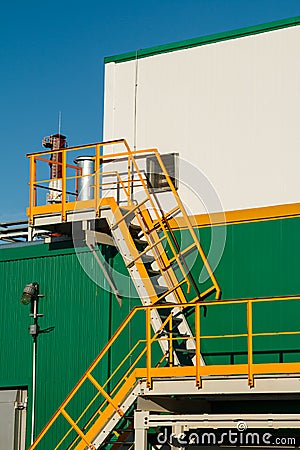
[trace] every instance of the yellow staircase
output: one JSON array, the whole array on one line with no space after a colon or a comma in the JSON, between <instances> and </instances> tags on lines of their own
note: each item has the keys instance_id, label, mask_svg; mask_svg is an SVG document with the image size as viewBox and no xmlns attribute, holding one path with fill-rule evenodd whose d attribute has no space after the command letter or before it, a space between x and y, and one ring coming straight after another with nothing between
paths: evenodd
<instances>
[{"instance_id":1,"label":"yellow staircase","mask_svg":"<svg viewBox=\"0 0 300 450\"><path fill-rule=\"evenodd\" d=\"M92 201L97 217L101 216L102 210L108 207L113 214L108 220L112 237L123 258L143 306L162 305L166 307L149 310L151 326L155 334L160 337L159 342L163 356L170 366L196 365L196 343L192 332L180 305L201 301L215 293L215 297L219 300L221 292L195 231L157 149L132 151L125 140L95 144L95 165L94 181L95 193ZM91 202L80 202L77 191L76 202L69 202L67 194L70 190L68 184L73 177L78 185L79 174L77 167L74 177L67 176L67 168L73 168L66 160L72 150L78 151L77 147L29 155L30 161L30 203L28 211L30 225L34 225L35 218L60 212L63 221L67 221L68 211L90 208ZM37 189L43 187L36 177L36 161L48 162L45 156L62 151L62 191L60 204L37 205ZM168 191L167 205L173 207L166 209L159 199L160 194L151 185L148 174L145 169L145 161L148 156L155 159L159 172L159 177L163 179ZM101 414L101 425L98 420L89 432L89 436L93 435L95 429L99 430L109 415L111 408L115 409L117 403L107 398L105 392L89 372L87 377L108 401L107 410ZM191 271L191 259L207 271L208 285L203 291ZM60 412L71 425L83 442L75 448L83 448L90 440L86 438L62 406ZM126 151L102 156L99 148L109 145L121 145L125 146ZM169 222L180 216L180 234L178 239ZM124 384L127 391L132 385L132 378ZM169 336L180 339L180 344L175 339L170 347ZM122 416L122 410L117 408L117 413ZM92 147L87 145L82 151Z\"/></svg>"},{"instance_id":2,"label":"yellow staircase","mask_svg":"<svg viewBox=\"0 0 300 450\"><path fill-rule=\"evenodd\" d=\"M220 289L203 250L177 192L158 152L152 150L158 162L162 176L164 176L169 188L169 194L168 203L174 204L172 209L165 211L159 199L159 193L155 192L149 181L147 174L139 167L140 159L135 157L135 153L128 152L128 161L131 166L134 176L126 174L127 179L122 179L121 174L117 174L127 206L120 206L114 198L110 197L101 201L102 208L106 202L113 213L113 219L110 224L110 228L114 241L122 256L143 305L164 304L170 303L179 305L201 301L215 293L217 300L220 296ZM187 321L178 306L167 312L173 315L173 320L177 321L176 334L190 338L170 356L171 362L176 365L195 363L195 341ZM200 270L204 267L208 274L209 285L204 291L200 291L199 283L192 274L191 267L196 263ZM166 317L166 310L152 310L151 315L151 321L154 332L160 329L163 322ZM170 220L180 214L180 242L170 224ZM160 344L164 355L169 352L168 343L162 340ZM139 183L138 200L134 198L136 189L134 183ZM101 176L105 177L105 170Z\"/></svg>"},{"instance_id":3,"label":"yellow staircase","mask_svg":"<svg viewBox=\"0 0 300 450\"><path fill-rule=\"evenodd\" d=\"M188 215L163 162L163 158L156 149L132 151L125 140L120 140L81 147L67 148L40 153L30 154L30 204L28 209L29 221L32 226L42 215L50 218L57 212L62 216L58 219L68 222L68 213L80 210L85 211L92 207L96 217L101 217L104 210L108 208L112 213L107 219L110 225L110 231L115 243L121 254L143 306L160 303L171 303L180 305L204 300L214 294L216 299L220 299L221 291ZM45 156L49 156L53 161L52 154L61 152L62 172L60 203L41 205L37 205L37 190L51 185L51 180L36 180L36 164L40 161L49 163ZM78 172L78 168L68 163L68 157L74 152L91 150L96 149L93 156L95 172L89 176L93 178L94 198L88 201L80 201L78 190L78 180L87 176ZM195 342L186 318L181 313L179 308L173 308L171 312L178 324L176 332L190 338L182 348L178 348L176 353L169 356L175 365L188 362L194 364ZM147 157L155 162L156 174L163 182L164 188L162 193L152 186L150 180L151 174L147 173ZM153 331L158 331L165 317L165 311L153 311L151 316ZM124 145L126 152L102 154L100 149L107 146ZM76 180L76 201L72 202L68 197L72 190L69 184ZM201 269L205 272L206 282L201 287L198 281ZM175 232L169 223L178 219L180 223L179 231ZM167 343L162 341L161 346L163 353L169 352ZM70 169L76 170L74 177L67 174ZM192 269L196 269L196 279ZM114 280L109 284L114 285Z\"/></svg>"},{"instance_id":4,"label":"yellow staircase","mask_svg":"<svg viewBox=\"0 0 300 450\"><path fill-rule=\"evenodd\" d=\"M188 293L188 301L203 300L214 293L217 300L222 295L219 286L200 243L199 237L195 231L163 162L162 157L156 149L131 151L125 139L116 141L106 142L79 147L73 147L29 154L30 164L30 203L27 211L30 225L34 227L41 217L56 218L63 223L68 222L68 214L78 211L87 211L94 208L96 217L101 217L103 210L109 208L112 212L114 218L111 223L111 231L120 250L131 275L136 270L144 282L149 304L155 303L164 297L156 291L151 278L152 271L146 269L151 263L151 257L156 263L165 289L164 296L171 292L178 303L186 303ZM54 164L62 164L61 201L50 204L38 204L37 192L51 187L51 180L37 180L37 165L40 161L49 165L55 162L49 162L53 153L62 152L61 163ZM78 191L78 180L89 176L80 174L79 168L69 163L67 158L72 159L80 152L87 152L93 150L95 172L89 175L93 178L94 188L94 199L80 201ZM149 157L155 159L159 172L159 176L163 178L168 191L167 201L163 206L160 198L161 194L150 185L149 175L146 171L146 162ZM200 259L211 283L201 292L198 280L194 279L186 260L192 256L202 270ZM101 154L101 147L124 145L126 152ZM179 241L170 225L170 221L179 216L180 225ZM69 170L75 170L75 174L70 177ZM72 182L76 182L76 188L70 187ZM136 244L144 245L143 251ZM140 239L135 237L140 233Z\"/></svg>"},{"instance_id":5,"label":"yellow staircase","mask_svg":"<svg viewBox=\"0 0 300 450\"><path fill-rule=\"evenodd\" d=\"M48 157L54 151L30 154L30 204L28 209L29 223L34 229L42 216L44 224L47 216L52 220L58 215L62 223L66 223L73 212L94 210L96 219L102 217L105 211L112 237L122 256L143 306L134 308L62 404L29 449L60 450L110 448L106 441L117 425L131 408L140 392L141 380L145 380L146 389L151 389L153 379L157 376L170 382L177 377L194 377L196 386L201 388L201 376L247 374L249 386L253 386L254 373L300 372L299 363L273 364L253 364L252 334L252 306L260 299L249 299L227 302L244 304L247 318L247 331L235 337L243 337L247 339L248 364L205 366L201 356L200 339L230 338L234 336L201 336L201 308L216 307L226 302L204 301L214 294L216 301L220 299L221 292L190 219L186 212L160 155L156 149L132 151L124 140L58 150L62 154L62 184L61 203L49 204L38 204L36 191L52 180L37 180L36 164L39 160L49 165ZM77 188L74 193L74 201L67 197L73 193L68 183L81 177L78 169L67 162L69 152L85 151L94 149L95 173L90 175L94 180L94 199L80 201ZM167 208L163 203L158 192L151 186L144 162L149 155L157 161L159 168L159 175L164 178L168 188ZM123 354L124 340L130 327L134 327L136 341L127 354ZM101 147L121 145L125 146L125 152L101 155ZM102 369L109 357L115 360L109 379L105 379ZM203 267L207 274L206 286L199 285L199 274ZM180 221L179 232L174 230L170 224L171 219ZM67 168L76 170L74 177L67 174ZM277 298L279 300L299 300L299 297ZM199 271L192 270L195 261ZM277 299L261 299L272 302Z\"/></svg>"},{"instance_id":6,"label":"yellow staircase","mask_svg":"<svg viewBox=\"0 0 300 450\"><path fill-rule=\"evenodd\" d=\"M174 325L171 311L177 305L156 305L135 307L121 325L82 377L29 449L74 450L110 448L111 436L115 437L114 430L133 405L139 395L147 395L147 389L151 389L156 379L167 381L169 387L173 381L187 377L194 380L196 386L201 389L203 377L216 376L228 377L246 375L249 387L253 387L255 375L288 374L300 374L300 363L253 363L253 338L257 337L260 339L272 335L300 334L299 330L293 332L283 330L273 333L262 331L254 334L252 312L255 305L268 304L271 312L274 302L293 302L298 309L297 304L300 300L299 296L221 301L210 301L181 306L182 313L191 312L195 320L193 330L196 346L195 365L172 366L168 356L158 351L158 344L162 341L168 342L170 352L175 352L176 343L189 338L177 336L172 332L167 336L162 333L165 329L174 330ZM247 320L245 333L222 335L205 335L201 330L201 308L221 308L225 305L244 305ZM228 339L246 337L247 364L201 365L201 340L206 339ZM153 333L151 322L151 312L168 309L169 314L158 331ZM127 354L122 352L129 328L137 324L134 344ZM109 378L104 380L101 370L108 356L117 355ZM231 315L227 320L231 323Z\"/></svg>"}]
</instances>

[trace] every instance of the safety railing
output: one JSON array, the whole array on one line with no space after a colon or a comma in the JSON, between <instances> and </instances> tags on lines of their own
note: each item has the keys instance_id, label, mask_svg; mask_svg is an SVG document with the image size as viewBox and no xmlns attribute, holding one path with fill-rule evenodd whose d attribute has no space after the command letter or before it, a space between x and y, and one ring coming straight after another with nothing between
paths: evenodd
<instances>
[{"instance_id":1,"label":"safety railing","mask_svg":"<svg viewBox=\"0 0 300 450\"><path fill-rule=\"evenodd\" d=\"M157 149L131 150L125 139L118 140L52 150L30 153L26 155L30 162L29 199L29 206L27 212L30 223L33 223L34 216L61 212L62 220L66 220L66 212L75 209L85 209L94 207L98 215L101 204L101 198L107 197L109 194L114 195L113 190L117 191L116 196L120 203L130 205L137 189L141 187L149 191L141 172L145 173L145 163L143 168L139 168L137 161L146 161L146 156L155 155L165 176L170 189L177 197L177 193L160 157ZM79 156L83 155L93 160L94 168L91 173L83 174L81 168L74 163ZM88 200L94 201L80 200L79 181L90 180L92 189ZM54 165L60 166L60 178L47 178L47 171ZM46 196L37 194L53 190L59 193L59 198L51 203ZM103 148L123 146L125 151L103 154ZM50 185L53 180L60 181L59 188L54 188ZM61 158L57 161L50 158L55 154L61 154ZM105 170L108 164L113 170ZM38 171L42 174L42 178L38 178ZM117 171L113 167L118 167ZM106 181L108 177L111 181ZM41 167L40 163L44 163Z\"/></svg>"},{"instance_id":2,"label":"safety railing","mask_svg":"<svg viewBox=\"0 0 300 450\"><path fill-rule=\"evenodd\" d=\"M127 413L123 402L139 379L144 378L147 388L151 389L155 378L165 379L170 383L178 377L193 377L196 385L200 390L203 379L212 376L246 376L250 387L254 386L255 376L260 375L289 374L300 373L300 328L297 319L292 324L292 317L299 317L300 295L286 297L262 298L202 302L180 306L180 310L188 318L196 345L195 355L196 361L195 366L173 366L174 354L184 339L191 339L182 336L178 337L172 335L174 316L168 316L158 331L154 333L151 328L151 311L162 308L171 310L176 305L159 305L134 308L77 384L39 435L30 449L75 449L94 448L92 444L94 438L114 414L122 417ZM245 354L245 360L235 363L219 363L208 358L205 365L201 365L200 353L213 354L212 342L218 342L217 347L224 350L224 355L234 352ZM299 351L289 361L281 362L268 360L271 346L274 353L282 354L284 350L288 356L292 349ZM162 355L160 349L159 340L168 340L168 351ZM104 370L109 359L111 368L109 377ZM285 316L279 312L289 309L289 314ZM261 357L265 348L266 359ZM132 335L136 336L135 341L130 340ZM215 323L219 313L220 321ZM217 327L218 333L214 333Z\"/></svg>"},{"instance_id":3,"label":"safety railing","mask_svg":"<svg viewBox=\"0 0 300 450\"><path fill-rule=\"evenodd\" d=\"M101 209L108 208L114 209L114 204L128 208L128 213L138 210L139 214L137 218L148 244L147 252L152 251L158 263L159 268L168 288L177 298L179 302L195 301L200 298L204 299L214 293L217 299L221 297L221 290L200 243L200 239L193 227L190 218L187 214L177 191L157 149L137 150L132 152L125 139L77 147L73 147L29 154L30 164L30 180L29 184L30 192L29 207L27 211L30 223L34 224L35 217L43 215L60 214L62 221L67 220L67 213L79 210L94 210L96 217L101 215ZM170 195L162 201L154 191L149 183L146 164L149 156L156 159L160 174L165 179ZM191 273L187 259L195 259L199 253L209 281L201 292ZM51 156L60 151L62 155L61 162L55 161L61 168L61 178L54 180L38 176L37 163L43 163L42 174L53 164ZM168 222L178 214L184 219L181 228L185 230L189 237L186 241L179 242ZM93 162L93 170L89 173L83 173L80 167L70 163L83 153ZM121 145L126 148L123 152L103 154L103 147ZM54 199L39 194L48 190L58 193ZM139 253L128 264L140 262L143 255ZM178 273L173 266L177 266L181 275L178 278ZM181 287L184 282L186 286L185 293ZM113 225L118 226L123 217Z\"/></svg>"},{"instance_id":4,"label":"safety railing","mask_svg":"<svg viewBox=\"0 0 300 450\"><path fill-rule=\"evenodd\" d=\"M126 160L127 172L127 190L130 191L132 184L136 182L131 177L131 166L128 162L128 152L131 150L125 140L117 140L115 141L103 142L81 146L77 146L56 150L50 150L26 154L30 161L29 206L27 212L29 221L32 225L35 216L40 215L56 213L60 213L63 221L65 221L67 212L76 209L83 209L94 208L98 211L100 198L105 196L105 191L113 189L112 183L105 183L104 178L106 175L102 165L105 163L110 163L112 159L120 161ZM83 155L91 158L94 162L94 169L92 173L82 174L81 168L74 163L77 157ZM93 192L89 196L89 200L80 200L79 181L92 181ZM46 176L50 169L54 164L60 168L60 177L54 180L59 181L58 187L53 188L51 185L54 179ZM125 151L112 154L102 155L103 148L117 145L123 145ZM53 190L60 194L55 201L48 200L46 195L41 195L47 191L51 193ZM61 154L57 161L51 157L55 154Z\"/></svg>"}]
</instances>

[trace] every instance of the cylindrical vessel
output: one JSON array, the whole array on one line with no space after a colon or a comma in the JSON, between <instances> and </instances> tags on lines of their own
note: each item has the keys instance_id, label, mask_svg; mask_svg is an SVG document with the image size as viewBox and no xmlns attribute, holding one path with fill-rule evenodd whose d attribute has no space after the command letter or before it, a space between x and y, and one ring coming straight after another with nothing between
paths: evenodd
<instances>
[{"instance_id":1,"label":"cylindrical vessel","mask_svg":"<svg viewBox=\"0 0 300 450\"><path fill-rule=\"evenodd\" d=\"M80 201L94 199L94 159L89 156L80 156L75 159L74 162L76 164L81 168L81 176L78 181L78 200Z\"/></svg>"}]
</instances>

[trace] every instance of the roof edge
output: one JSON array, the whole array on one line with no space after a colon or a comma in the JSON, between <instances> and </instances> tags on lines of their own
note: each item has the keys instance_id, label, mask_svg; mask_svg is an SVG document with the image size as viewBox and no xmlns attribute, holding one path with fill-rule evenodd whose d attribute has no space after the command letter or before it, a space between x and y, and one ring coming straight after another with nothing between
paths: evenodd
<instances>
[{"instance_id":1,"label":"roof edge","mask_svg":"<svg viewBox=\"0 0 300 450\"><path fill-rule=\"evenodd\" d=\"M238 29L205 36L187 40L180 41L153 47L142 49L104 58L104 63L106 64L112 62L119 63L161 54L195 47L209 44L248 36L295 26L300 24L300 15L292 18L280 20L258 25Z\"/></svg>"}]
</instances>

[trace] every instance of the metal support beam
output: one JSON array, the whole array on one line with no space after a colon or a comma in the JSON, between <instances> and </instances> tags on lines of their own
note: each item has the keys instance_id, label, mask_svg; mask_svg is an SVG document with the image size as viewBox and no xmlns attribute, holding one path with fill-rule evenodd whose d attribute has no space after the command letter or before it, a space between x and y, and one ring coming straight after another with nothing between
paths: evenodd
<instances>
[{"instance_id":1,"label":"metal support beam","mask_svg":"<svg viewBox=\"0 0 300 450\"><path fill-rule=\"evenodd\" d=\"M175 423L172 427L172 434L176 436L181 436L183 432L183 425L180 423ZM170 447L171 449L172 450L185 450L185 448L181 446L179 448L179 443L176 443L176 445L172 445L172 442Z\"/></svg>"},{"instance_id":2,"label":"metal support beam","mask_svg":"<svg viewBox=\"0 0 300 450\"><path fill-rule=\"evenodd\" d=\"M142 410L134 410L134 417L135 441L135 450L147 450L147 430L150 428L156 428L160 430L161 438L166 438L166 427L172 427L172 434L170 437L171 450L185 450L184 446L180 447L181 441L187 432L191 430L209 429L213 430L222 429L237 429L237 423L242 423L246 428L253 429L266 429L270 430L283 429L300 429L300 417L296 414L238 414L200 414L164 414L166 413L155 414Z\"/></svg>"},{"instance_id":3,"label":"metal support beam","mask_svg":"<svg viewBox=\"0 0 300 450\"><path fill-rule=\"evenodd\" d=\"M150 414L147 423L147 428L158 427L172 427L172 432L178 436L179 433L193 429L235 429L238 422L244 422L248 428L261 429L290 429L300 429L300 417L296 414L275 414L269 413L271 414ZM183 427L177 431L178 427Z\"/></svg>"},{"instance_id":4,"label":"metal support beam","mask_svg":"<svg viewBox=\"0 0 300 450\"><path fill-rule=\"evenodd\" d=\"M165 380L154 378L152 380L152 389L147 389L145 381L140 385L143 390L143 394L149 397L173 395L200 395L205 397L207 395L243 395L251 397L256 394L262 394L270 396L277 396L281 394L290 394L299 395L300 375L269 375L261 376L257 375L255 386L251 390L247 384L247 377L243 376L211 377L202 377L202 388L200 391L195 385L195 379L192 377L177 378Z\"/></svg>"},{"instance_id":5,"label":"metal support beam","mask_svg":"<svg viewBox=\"0 0 300 450\"><path fill-rule=\"evenodd\" d=\"M135 438L134 449L137 450L147 450L147 431L148 427L147 425L149 417L149 412L139 411L134 411L134 420Z\"/></svg>"}]
</instances>

